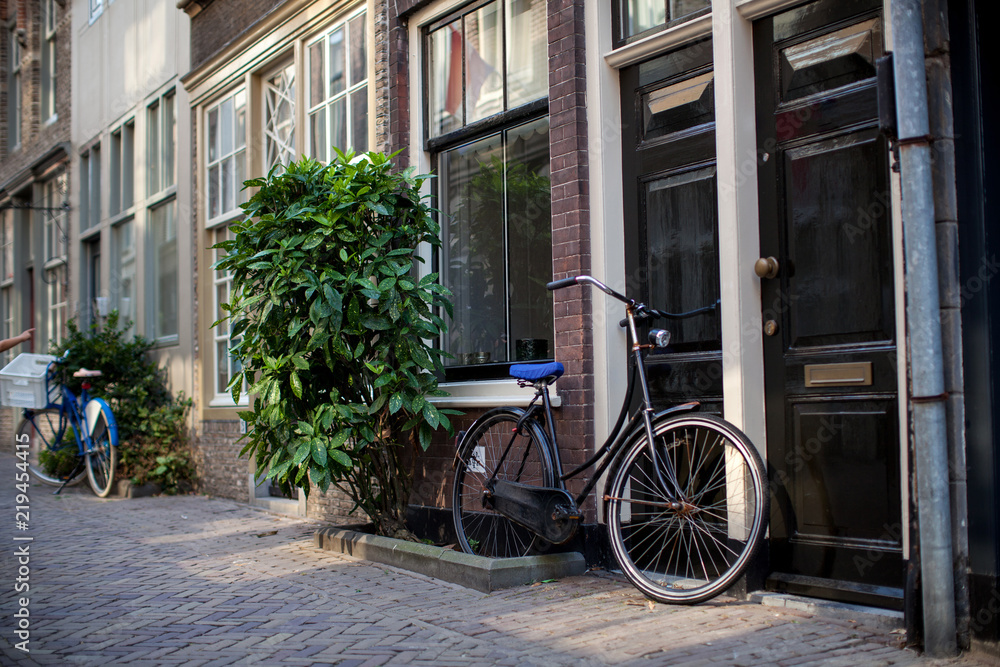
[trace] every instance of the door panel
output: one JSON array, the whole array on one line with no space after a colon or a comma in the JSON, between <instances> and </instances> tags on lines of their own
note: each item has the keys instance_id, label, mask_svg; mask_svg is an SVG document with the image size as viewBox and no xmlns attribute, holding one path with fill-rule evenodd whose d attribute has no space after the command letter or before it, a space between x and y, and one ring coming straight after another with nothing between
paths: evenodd
<instances>
[{"instance_id":1,"label":"door panel","mask_svg":"<svg viewBox=\"0 0 1000 667\"><path fill-rule=\"evenodd\" d=\"M711 68L712 44L707 40L622 70L621 79L624 126L623 157L626 270L626 290L652 306L676 312L710 304L720 298L714 120L714 73ZM688 320L655 324L671 330L673 345L648 357L647 370L653 402L660 407L694 398L704 401L706 411L721 412L721 335L718 316L714 314Z\"/></svg>"},{"instance_id":2,"label":"door panel","mask_svg":"<svg viewBox=\"0 0 1000 667\"><path fill-rule=\"evenodd\" d=\"M795 589L789 582L826 581L821 593L836 598L897 605L902 581L900 458L896 364L895 315L887 145L878 132L874 61L882 55L881 3L822 0L755 23L755 73L758 90L757 126L760 149L759 181L761 256L778 260L777 276L762 279L768 459L774 493L771 530L772 585Z\"/></svg>"}]
</instances>

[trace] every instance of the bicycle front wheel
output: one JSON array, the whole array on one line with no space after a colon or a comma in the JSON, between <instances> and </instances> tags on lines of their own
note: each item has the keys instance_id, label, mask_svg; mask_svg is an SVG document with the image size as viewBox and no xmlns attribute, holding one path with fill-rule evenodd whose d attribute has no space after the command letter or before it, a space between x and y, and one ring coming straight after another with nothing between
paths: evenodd
<instances>
[{"instance_id":1,"label":"bicycle front wheel","mask_svg":"<svg viewBox=\"0 0 1000 667\"><path fill-rule=\"evenodd\" d=\"M84 479L84 471L82 467L77 467L79 452L78 445L70 430L67 417L57 408L31 411L20 423L17 430L17 442L28 444L28 470L38 481L52 486L77 484Z\"/></svg>"},{"instance_id":2,"label":"bicycle front wheel","mask_svg":"<svg viewBox=\"0 0 1000 667\"><path fill-rule=\"evenodd\" d=\"M612 550L626 577L648 597L662 602L692 604L708 600L729 588L745 570L765 531L769 503L764 466L755 448L738 428L712 415L692 415L662 419L654 423L654 444L661 475L655 472L648 439L644 432L623 455L606 491L607 522ZM676 479L677 499L663 490L660 480Z\"/></svg>"},{"instance_id":3,"label":"bicycle front wheel","mask_svg":"<svg viewBox=\"0 0 1000 667\"><path fill-rule=\"evenodd\" d=\"M495 471L496 478L541 487L554 485L555 481L547 440L536 420L529 419L518 434L515 427L524 411L510 408L498 408L487 413L476 421L460 446L454 479L452 504L454 524L460 546L465 553L497 558L521 557L530 554L536 546L536 538L533 533L491 509L486 502L486 485Z\"/></svg>"},{"instance_id":4,"label":"bicycle front wheel","mask_svg":"<svg viewBox=\"0 0 1000 667\"><path fill-rule=\"evenodd\" d=\"M117 426L109 406L98 398L88 402L86 409L87 422L92 425L90 429L90 447L86 454L86 466L88 478L93 491L100 497L106 497L110 494L114 480L117 461Z\"/></svg>"}]
</instances>

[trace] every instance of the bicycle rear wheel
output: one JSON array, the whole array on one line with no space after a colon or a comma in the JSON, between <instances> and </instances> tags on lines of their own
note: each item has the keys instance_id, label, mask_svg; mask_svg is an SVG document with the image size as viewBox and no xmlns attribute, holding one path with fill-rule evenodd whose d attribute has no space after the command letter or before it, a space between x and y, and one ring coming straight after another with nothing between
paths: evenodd
<instances>
[{"instance_id":1,"label":"bicycle rear wheel","mask_svg":"<svg viewBox=\"0 0 1000 667\"><path fill-rule=\"evenodd\" d=\"M82 467L78 468L75 475L67 482L78 460L79 449L75 439L70 431L69 421L57 407L40 410L33 410L30 417L23 418L17 429L17 443L28 443L28 471L39 481L47 485L57 486L62 484L73 485L82 481L85 475Z\"/></svg>"},{"instance_id":2,"label":"bicycle rear wheel","mask_svg":"<svg viewBox=\"0 0 1000 667\"><path fill-rule=\"evenodd\" d=\"M90 431L91 447L86 454L86 466L88 478L94 493L100 497L107 497L110 493L113 485L117 460L117 426L109 406L98 398L88 402L86 409L87 422L92 424Z\"/></svg>"},{"instance_id":3,"label":"bicycle rear wheel","mask_svg":"<svg viewBox=\"0 0 1000 667\"><path fill-rule=\"evenodd\" d=\"M541 487L554 485L555 481L547 439L538 423L532 418L523 425L520 433L515 433L517 423L524 411L512 408L499 408L489 411L475 423L460 445L454 480L452 506L454 524L460 546L465 553L497 558L528 556L536 546L536 536L530 531L514 523L490 508L485 501L486 484L496 469L496 478ZM511 447L504 458L504 453L509 443Z\"/></svg>"},{"instance_id":4,"label":"bicycle rear wheel","mask_svg":"<svg viewBox=\"0 0 1000 667\"><path fill-rule=\"evenodd\" d=\"M669 480L672 472L676 477L681 507L671 507L671 499L663 490L654 469L646 434L635 439L618 464L606 491L607 522L612 550L626 577L647 596L662 602L692 604L708 600L729 588L744 571L764 534L769 504L764 465L752 444L736 427L712 415L690 415L663 419L654 423L656 454L663 478Z\"/></svg>"}]
</instances>

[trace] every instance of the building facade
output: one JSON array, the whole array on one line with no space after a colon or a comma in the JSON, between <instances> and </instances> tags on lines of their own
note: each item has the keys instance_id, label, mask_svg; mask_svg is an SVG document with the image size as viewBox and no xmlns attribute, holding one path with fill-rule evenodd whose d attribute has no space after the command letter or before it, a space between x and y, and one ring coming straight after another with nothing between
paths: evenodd
<instances>
[{"instance_id":1,"label":"building facade","mask_svg":"<svg viewBox=\"0 0 1000 667\"><path fill-rule=\"evenodd\" d=\"M543 285L551 279L587 273L655 307L679 312L719 301L717 313L670 327L674 345L650 360L651 385L657 405L692 399L743 428L768 464L772 511L766 549L740 585L903 610L912 633L938 655L973 644L995 651L1000 643L1000 520L994 415L998 414L992 316L997 311L993 131L987 121L996 101L995 57L980 33L985 11L979 0L636 0L606 3L577 0L181 0L175 8L168 0L0 2L6 33L0 52L0 212L4 240L0 307L4 337L36 325L36 352L59 339L68 316L87 324L115 307L156 344L174 389L194 397L193 434L203 491L293 514L342 518L352 506L337 493L284 498L254 479L252 464L241 457L239 407L226 389L235 367L219 305L228 298L230 277L214 269L215 245L241 215L242 181L305 155L327 161L333 147L399 152L396 162L436 176L427 186L442 223L441 280L455 294L455 316L439 345L451 354L438 404L463 409L460 430L491 406L528 404L532 393L506 377L510 363L528 358L558 359L567 367L556 388L557 419L566 469L585 461L611 430L627 380L626 343L616 302L578 287L549 294ZM454 439L442 435L417 459L413 506L424 519L448 526ZM600 564L602 506L590 500L580 548Z\"/></svg>"},{"instance_id":2,"label":"building facade","mask_svg":"<svg viewBox=\"0 0 1000 667\"><path fill-rule=\"evenodd\" d=\"M17 2L10 0L0 4L3 33L0 52L0 176L0 338L14 337L29 327L36 329L32 342L6 352L0 363L5 364L20 352L45 352L50 344L62 340L75 286L68 270L68 238L70 221L69 182L73 167L71 147L71 85L72 9L58 2ZM14 415L10 409L3 409L3 433L7 433Z\"/></svg>"}]
</instances>

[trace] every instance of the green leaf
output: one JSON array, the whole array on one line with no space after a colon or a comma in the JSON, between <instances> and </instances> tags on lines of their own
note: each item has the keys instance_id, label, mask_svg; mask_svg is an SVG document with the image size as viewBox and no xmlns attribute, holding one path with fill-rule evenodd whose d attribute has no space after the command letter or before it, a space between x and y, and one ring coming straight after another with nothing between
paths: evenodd
<instances>
[{"instance_id":1,"label":"green leaf","mask_svg":"<svg viewBox=\"0 0 1000 667\"><path fill-rule=\"evenodd\" d=\"M349 455L342 450L338 449L330 450L330 455L334 462L345 468L351 468L353 463Z\"/></svg>"},{"instance_id":2,"label":"green leaf","mask_svg":"<svg viewBox=\"0 0 1000 667\"><path fill-rule=\"evenodd\" d=\"M403 398L400 394L396 393L391 396L389 403L389 408L390 414L395 414L402 408L403 402Z\"/></svg>"},{"instance_id":3,"label":"green leaf","mask_svg":"<svg viewBox=\"0 0 1000 667\"><path fill-rule=\"evenodd\" d=\"M303 386L301 380L296 372L293 371L290 375L290 382L293 393L297 398L302 398Z\"/></svg>"},{"instance_id":4,"label":"green leaf","mask_svg":"<svg viewBox=\"0 0 1000 667\"><path fill-rule=\"evenodd\" d=\"M437 429L440 420L440 416L436 407L430 403L426 403L423 407L423 414L426 421L433 429Z\"/></svg>"},{"instance_id":5,"label":"green leaf","mask_svg":"<svg viewBox=\"0 0 1000 667\"><path fill-rule=\"evenodd\" d=\"M326 466L327 460L327 449L320 439L313 439L311 444L312 452L312 458L318 466Z\"/></svg>"},{"instance_id":6,"label":"green leaf","mask_svg":"<svg viewBox=\"0 0 1000 667\"><path fill-rule=\"evenodd\" d=\"M301 465L304 460L310 456L311 452L311 445L309 440L305 440L296 449L292 462L295 467Z\"/></svg>"}]
</instances>

